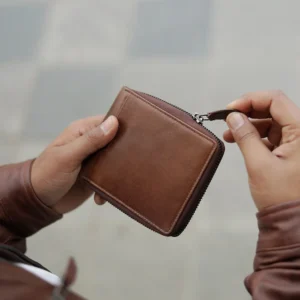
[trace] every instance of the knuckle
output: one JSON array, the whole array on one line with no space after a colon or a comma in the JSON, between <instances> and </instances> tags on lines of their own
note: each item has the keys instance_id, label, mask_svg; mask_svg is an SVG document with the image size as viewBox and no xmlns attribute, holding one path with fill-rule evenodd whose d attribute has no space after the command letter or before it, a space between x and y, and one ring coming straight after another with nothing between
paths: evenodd
<instances>
[{"instance_id":1,"label":"knuckle","mask_svg":"<svg viewBox=\"0 0 300 300\"><path fill-rule=\"evenodd\" d=\"M68 127L69 128L73 129L74 128L81 127L83 122L83 119L80 119L76 120L70 123Z\"/></svg>"},{"instance_id":2,"label":"knuckle","mask_svg":"<svg viewBox=\"0 0 300 300\"><path fill-rule=\"evenodd\" d=\"M291 142L295 140L299 140L300 138L300 124L298 123L296 124L290 124L282 128L282 132L283 140L284 143L289 142Z\"/></svg>"},{"instance_id":3,"label":"knuckle","mask_svg":"<svg viewBox=\"0 0 300 300\"><path fill-rule=\"evenodd\" d=\"M243 100L246 100L252 97L250 97L251 93L249 92L243 94L239 97Z\"/></svg>"},{"instance_id":4,"label":"knuckle","mask_svg":"<svg viewBox=\"0 0 300 300\"><path fill-rule=\"evenodd\" d=\"M89 130L91 131L87 131L85 134L86 139L92 144L94 145L98 145L100 140L101 140L102 134L99 134L99 132L95 130Z\"/></svg>"},{"instance_id":5,"label":"knuckle","mask_svg":"<svg viewBox=\"0 0 300 300\"><path fill-rule=\"evenodd\" d=\"M282 132L286 134L289 133L291 133L296 132L300 130L299 125L300 124L290 124L286 126L285 125L282 129Z\"/></svg>"},{"instance_id":6,"label":"knuckle","mask_svg":"<svg viewBox=\"0 0 300 300\"><path fill-rule=\"evenodd\" d=\"M300 137L300 129L298 126L297 130L294 131L295 138L298 140Z\"/></svg>"},{"instance_id":7,"label":"knuckle","mask_svg":"<svg viewBox=\"0 0 300 300\"><path fill-rule=\"evenodd\" d=\"M84 126L80 123L80 125L79 123L77 127L76 125L76 131L78 135L78 136L82 136L89 132L89 131L93 129L91 128L93 127L89 126L90 127Z\"/></svg>"},{"instance_id":8,"label":"knuckle","mask_svg":"<svg viewBox=\"0 0 300 300\"><path fill-rule=\"evenodd\" d=\"M67 127L72 131L76 134L76 135L81 136L85 135L87 132L93 130L96 126L95 124L87 122L87 120L83 118L84 119L79 119L75 121L74 121Z\"/></svg>"},{"instance_id":9,"label":"knuckle","mask_svg":"<svg viewBox=\"0 0 300 300\"><path fill-rule=\"evenodd\" d=\"M276 89L272 91L271 92L272 96L273 94L273 100L281 100L288 97L286 95L282 90L279 89Z\"/></svg>"},{"instance_id":10,"label":"knuckle","mask_svg":"<svg viewBox=\"0 0 300 300\"><path fill-rule=\"evenodd\" d=\"M79 136L83 136L86 132L86 129L82 127L78 127L77 131Z\"/></svg>"},{"instance_id":11,"label":"knuckle","mask_svg":"<svg viewBox=\"0 0 300 300\"><path fill-rule=\"evenodd\" d=\"M254 131L253 130L243 133L241 133L237 135L237 142L239 142L241 144L248 140L253 138L256 137L257 133Z\"/></svg>"}]
</instances>

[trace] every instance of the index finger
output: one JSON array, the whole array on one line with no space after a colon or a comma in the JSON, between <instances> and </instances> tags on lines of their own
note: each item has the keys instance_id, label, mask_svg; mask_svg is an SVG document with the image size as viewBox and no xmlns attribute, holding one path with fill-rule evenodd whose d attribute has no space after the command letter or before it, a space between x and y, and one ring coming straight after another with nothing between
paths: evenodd
<instances>
[{"instance_id":1,"label":"index finger","mask_svg":"<svg viewBox=\"0 0 300 300\"><path fill-rule=\"evenodd\" d=\"M261 91L257 92L253 92L245 94L242 98L236 100L228 105L227 108L239 110L247 115L252 118L273 118L279 125L284 126L296 123L300 121L300 110L295 103L288 98L283 92L279 91Z\"/></svg>"}]
</instances>

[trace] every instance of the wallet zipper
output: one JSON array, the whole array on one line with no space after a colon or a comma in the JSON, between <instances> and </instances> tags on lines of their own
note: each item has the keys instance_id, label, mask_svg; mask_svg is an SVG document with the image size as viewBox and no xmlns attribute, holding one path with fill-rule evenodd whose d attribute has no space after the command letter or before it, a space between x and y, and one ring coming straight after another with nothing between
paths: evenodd
<instances>
[{"instance_id":1,"label":"wallet zipper","mask_svg":"<svg viewBox=\"0 0 300 300\"><path fill-rule=\"evenodd\" d=\"M174 107L175 108L189 115L196 123L200 125L208 131L209 133L213 135L218 144L218 145L222 150L221 154L219 154L215 164L210 173L210 177L211 177L207 182L207 184L203 187L202 192L200 196L199 203L204 196L209 185L222 159L224 152L224 145L216 135L203 125L204 120L205 121L212 121L210 118L210 114L202 114L196 113L192 114L177 106L159 98L146 93L143 93L149 96L154 98ZM194 211L187 222L188 224L190 219L191 219L195 212L195 210Z\"/></svg>"},{"instance_id":2,"label":"wallet zipper","mask_svg":"<svg viewBox=\"0 0 300 300\"><path fill-rule=\"evenodd\" d=\"M187 114L193 118L196 122L204 127L203 125L203 121L210 121L208 114L205 114L201 115L198 113L196 113L192 114L177 106L159 98L155 96L146 93L142 93L144 94L154 98L168 104L181 111ZM210 132L206 127L205 128ZM215 136L212 132L211 133Z\"/></svg>"},{"instance_id":3,"label":"wallet zipper","mask_svg":"<svg viewBox=\"0 0 300 300\"><path fill-rule=\"evenodd\" d=\"M209 114L202 114L202 115L196 112L197 113L192 114L177 106L159 98L155 96L149 95L151 94L143 93L145 94L156 99L168 104L181 111L187 114L197 123L202 126L210 133L215 137L219 144L220 146L221 144L221 143L218 137L206 127L203 124L204 121L213 121L209 118Z\"/></svg>"},{"instance_id":4,"label":"wallet zipper","mask_svg":"<svg viewBox=\"0 0 300 300\"><path fill-rule=\"evenodd\" d=\"M192 117L196 122L197 123L203 126L203 122L206 121L212 121L209 118L208 114L206 114L200 115L199 113L195 113L191 115Z\"/></svg>"},{"instance_id":5,"label":"wallet zipper","mask_svg":"<svg viewBox=\"0 0 300 300\"><path fill-rule=\"evenodd\" d=\"M204 121L213 121L209 118L209 114L202 114L196 113L192 114L177 106L159 98L155 96L149 95L151 94L143 93L145 94L156 99L168 104L181 111L187 114L197 123L202 126L210 133L215 137L220 147L222 144L218 137L206 127L203 124Z\"/></svg>"}]
</instances>

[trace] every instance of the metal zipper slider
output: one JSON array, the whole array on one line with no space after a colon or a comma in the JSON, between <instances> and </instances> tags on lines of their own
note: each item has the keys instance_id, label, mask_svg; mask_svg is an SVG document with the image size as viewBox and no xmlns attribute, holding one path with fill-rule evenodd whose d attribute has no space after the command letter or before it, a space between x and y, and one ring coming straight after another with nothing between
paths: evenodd
<instances>
[{"instance_id":1,"label":"metal zipper slider","mask_svg":"<svg viewBox=\"0 0 300 300\"><path fill-rule=\"evenodd\" d=\"M208 114L202 115L201 115L198 113L194 113L192 116L195 121L199 124L203 124L203 120L204 121L210 120Z\"/></svg>"},{"instance_id":2,"label":"metal zipper slider","mask_svg":"<svg viewBox=\"0 0 300 300\"><path fill-rule=\"evenodd\" d=\"M235 112L240 112L240 111L232 109L224 109L226 110L221 110L215 111L205 114L201 115L198 113L194 113L192 116L195 121L199 124L203 124L204 121L224 120L225 120L230 113Z\"/></svg>"}]
</instances>

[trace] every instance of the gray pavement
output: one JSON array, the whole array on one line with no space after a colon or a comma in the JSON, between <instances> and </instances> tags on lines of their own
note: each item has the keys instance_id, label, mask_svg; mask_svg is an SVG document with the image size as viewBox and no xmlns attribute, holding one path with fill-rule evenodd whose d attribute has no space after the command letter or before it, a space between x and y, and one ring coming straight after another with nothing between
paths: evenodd
<instances>
[{"instance_id":1,"label":"gray pavement","mask_svg":"<svg viewBox=\"0 0 300 300\"><path fill-rule=\"evenodd\" d=\"M153 94L191 111L205 112L221 108L245 92L263 89L282 89L299 104L300 22L299 14L300 2L295 0L286 1L272 0L255 1L237 0L109 0L0 0L0 163L14 162L36 156L71 121L91 115L105 113L121 86L126 85ZM90 299L118 300L123 299L151 300L250 299L243 285L243 278L251 272L257 234L255 210L250 197L242 158L235 145L229 145L222 164L187 230L177 239L168 239L157 235L140 226L109 205L97 208L91 200L61 221L42 231L28 241L28 254L58 274L62 272L67 259L72 254L79 264L79 277L73 289ZM220 136L226 125L222 122L206 125Z\"/></svg>"}]
</instances>

